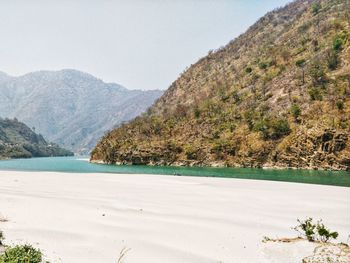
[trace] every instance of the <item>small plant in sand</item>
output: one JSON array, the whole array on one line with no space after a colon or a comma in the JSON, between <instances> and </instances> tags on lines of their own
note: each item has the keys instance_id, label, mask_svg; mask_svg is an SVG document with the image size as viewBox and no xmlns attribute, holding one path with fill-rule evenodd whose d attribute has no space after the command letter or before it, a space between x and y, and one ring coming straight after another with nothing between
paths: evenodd
<instances>
[{"instance_id":1,"label":"small plant in sand","mask_svg":"<svg viewBox=\"0 0 350 263\"><path fill-rule=\"evenodd\" d=\"M309 241L313 242L316 241L327 242L331 239L336 239L338 236L338 232L333 232L325 226L322 222L322 220L317 221L317 223L314 223L312 218L308 218L304 220L297 219L299 225L293 228L295 230L303 236Z\"/></svg>"},{"instance_id":2,"label":"small plant in sand","mask_svg":"<svg viewBox=\"0 0 350 263\"><path fill-rule=\"evenodd\" d=\"M4 239L4 235L2 231L0 231L0 246L4 244L2 243Z\"/></svg>"},{"instance_id":3,"label":"small plant in sand","mask_svg":"<svg viewBox=\"0 0 350 263\"><path fill-rule=\"evenodd\" d=\"M323 221L319 221L317 224L316 228L319 239L322 242L328 242L328 240L332 239L336 239L338 236L338 232L332 232L328 229L326 228L322 222Z\"/></svg>"},{"instance_id":4,"label":"small plant in sand","mask_svg":"<svg viewBox=\"0 0 350 263\"><path fill-rule=\"evenodd\" d=\"M6 248L6 249L2 255L0 255L0 263L41 263L42 261L42 252L38 249L35 248L30 245L16 245L18 246L10 247Z\"/></svg>"},{"instance_id":5,"label":"small plant in sand","mask_svg":"<svg viewBox=\"0 0 350 263\"><path fill-rule=\"evenodd\" d=\"M126 255L131 249L129 248L124 247L120 252L117 262L117 263L121 263L124 262Z\"/></svg>"}]
</instances>

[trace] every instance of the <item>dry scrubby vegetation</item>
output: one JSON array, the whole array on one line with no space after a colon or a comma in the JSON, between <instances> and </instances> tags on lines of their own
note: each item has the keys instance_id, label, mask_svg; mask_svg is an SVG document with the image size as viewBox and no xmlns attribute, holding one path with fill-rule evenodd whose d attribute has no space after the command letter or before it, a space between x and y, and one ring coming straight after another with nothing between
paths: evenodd
<instances>
[{"instance_id":1,"label":"dry scrubby vegetation","mask_svg":"<svg viewBox=\"0 0 350 263\"><path fill-rule=\"evenodd\" d=\"M18 246L11 247L7 247L3 254L1 255L0 256L0 263L42 263L42 254L40 250L36 249L30 245L16 245Z\"/></svg>"},{"instance_id":2,"label":"dry scrubby vegetation","mask_svg":"<svg viewBox=\"0 0 350 263\"><path fill-rule=\"evenodd\" d=\"M224 47L213 51L186 70L170 87L162 97L145 114L105 135L92 152L92 160L101 160L108 163L120 163L166 165L209 165L255 167L270 166L307 168L339 169L346 170L350 169L350 144L349 140L350 120L350 2L346 0L298 0L283 8L270 12L262 18L245 33Z\"/></svg>"},{"instance_id":3,"label":"dry scrubby vegetation","mask_svg":"<svg viewBox=\"0 0 350 263\"><path fill-rule=\"evenodd\" d=\"M311 242L321 242L326 243L330 241L332 239L337 239L338 235L339 235L337 231L332 231L325 226L322 221L323 220L319 220L315 223L313 222L313 218L309 217L304 220L297 219L298 225L292 228L294 230L298 233L298 237L296 238L288 238L272 239L266 236L264 237L262 241L265 242L271 241L276 242L287 242L287 243L301 239L305 239Z\"/></svg>"},{"instance_id":4,"label":"dry scrubby vegetation","mask_svg":"<svg viewBox=\"0 0 350 263\"><path fill-rule=\"evenodd\" d=\"M23 123L18 121L17 119L0 119L0 159L15 158L45 157L48 156L66 156L73 155L73 153L64 149L55 144L48 144L42 136L37 134L31 129Z\"/></svg>"},{"instance_id":5,"label":"dry scrubby vegetation","mask_svg":"<svg viewBox=\"0 0 350 263\"><path fill-rule=\"evenodd\" d=\"M264 237L262 242L266 243L269 242L276 242L291 243L299 241L306 240L310 242L315 242L315 248L312 254L302 259L302 263L321 263L325 262L330 263L345 263L350 262L350 246L345 243L337 243L339 244L328 242L332 239L337 239L338 235L338 232L332 231L325 226L321 219L314 223L312 218L307 218L304 220L297 219L298 225L292 228L293 229L298 232L299 236L296 238L286 238L272 239L268 237Z\"/></svg>"},{"instance_id":6,"label":"dry scrubby vegetation","mask_svg":"<svg viewBox=\"0 0 350 263\"><path fill-rule=\"evenodd\" d=\"M38 249L37 249L32 246L27 244L23 245L9 246L4 246L3 244L3 240L5 239L2 231L0 231L0 263L40 263L44 262L42 252ZM47 261L45 261L45 263L50 263Z\"/></svg>"},{"instance_id":7,"label":"dry scrubby vegetation","mask_svg":"<svg viewBox=\"0 0 350 263\"><path fill-rule=\"evenodd\" d=\"M322 220L320 220L315 223L314 223L312 218L308 218L304 220L297 219L298 223L300 224L293 228L295 230L309 241L314 241L327 242L331 239L336 239L338 236L338 232L332 231L327 228L322 222Z\"/></svg>"}]
</instances>

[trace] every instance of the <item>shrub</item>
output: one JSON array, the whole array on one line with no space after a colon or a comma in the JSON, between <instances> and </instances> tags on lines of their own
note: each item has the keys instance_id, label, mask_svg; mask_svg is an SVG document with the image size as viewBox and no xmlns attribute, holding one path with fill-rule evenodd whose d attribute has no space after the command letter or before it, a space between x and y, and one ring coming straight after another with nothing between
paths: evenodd
<instances>
[{"instance_id":1,"label":"shrub","mask_svg":"<svg viewBox=\"0 0 350 263\"><path fill-rule=\"evenodd\" d=\"M252 72L252 68L250 67L246 67L245 72L249 74L250 73Z\"/></svg>"},{"instance_id":2,"label":"shrub","mask_svg":"<svg viewBox=\"0 0 350 263\"><path fill-rule=\"evenodd\" d=\"M316 3L313 3L311 7L312 11L313 14L316 15L318 14L322 7L320 3L318 2L314 2Z\"/></svg>"},{"instance_id":3,"label":"shrub","mask_svg":"<svg viewBox=\"0 0 350 263\"><path fill-rule=\"evenodd\" d=\"M308 90L311 100L315 101L316 100L317 100L321 101L323 98L323 97L321 93L319 88L313 87L314 88L310 88L309 91Z\"/></svg>"},{"instance_id":4,"label":"shrub","mask_svg":"<svg viewBox=\"0 0 350 263\"><path fill-rule=\"evenodd\" d=\"M262 133L264 139L267 139L269 136L269 124L267 120L266 119L259 121L257 123L256 122L253 128L254 131L258 131Z\"/></svg>"},{"instance_id":5,"label":"shrub","mask_svg":"<svg viewBox=\"0 0 350 263\"><path fill-rule=\"evenodd\" d=\"M290 111L293 117L296 119L301 115L301 110L298 104L293 104L291 107Z\"/></svg>"},{"instance_id":6,"label":"shrub","mask_svg":"<svg viewBox=\"0 0 350 263\"><path fill-rule=\"evenodd\" d=\"M324 224L320 221L318 221L316 227L317 233L320 241L324 242L328 242L328 240L332 239L336 239L338 236L338 232L332 232L324 226Z\"/></svg>"},{"instance_id":7,"label":"shrub","mask_svg":"<svg viewBox=\"0 0 350 263\"><path fill-rule=\"evenodd\" d=\"M262 116L268 115L267 114L270 109L270 108L269 104L265 103L262 103L259 108L260 109L258 109L261 115Z\"/></svg>"},{"instance_id":8,"label":"shrub","mask_svg":"<svg viewBox=\"0 0 350 263\"><path fill-rule=\"evenodd\" d=\"M201 113L200 110L198 106L196 106L193 111L195 118L199 118Z\"/></svg>"},{"instance_id":9,"label":"shrub","mask_svg":"<svg viewBox=\"0 0 350 263\"><path fill-rule=\"evenodd\" d=\"M309 22L305 22L307 23L304 23L300 26L298 28L298 32L301 33L306 33L308 31L312 24Z\"/></svg>"},{"instance_id":10,"label":"shrub","mask_svg":"<svg viewBox=\"0 0 350 263\"><path fill-rule=\"evenodd\" d=\"M254 122L254 111L250 110L246 111L244 113L244 119L248 125L250 131L251 130L252 130L254 125L253 120Z\"/></svg>"},{"instance_id":11,"label":"shrub","mask_svg":"<svg viewBox=\"0 0 350 263\"><path fill-rule=\"evenodd\" d=\"M9 247L5 250L4 254L0 256L0 263L38 263L42 262L42 254L40 250L34 248L30 245L18 245L14 247Z\"/></svg>"},{"instance_id":12,"label":"shrub","mask_svg":"<svg viewBox=\"0 0 350 263\"><path fill-rule=\"evenodd\" d=\"M333 50L336 51L341 51L342 49L343 44L343 40L339 37L336 37L333 41Z\"/></svg>"},{"instance_id":13,"label":"shrub","mask_svg":"<svg viewBox=\"0 0 350 263\"><path fill-rule=\"evenodd\" d=\"M295 66L302 67L305 65L306 60L304 59L301 59L297 60L295 64L297 65Z\"/></svg>"},{"instance_id":14,"label":"shrub","mask_svg":"<svg viewBox=\"0 0 350 263\"><path fill-rule=\"evenodd\" d=\"M322 220L317 221L317 224L313 223L313 219L312 218L308 218L304 220L301 220L297 219L299 225L295 226L297 227L292 228L310 241L316 241L327 242L331 239L336 239L338 236L338 232L333 232L326 228L324 224L323 225Z\"/></svg>"},{"instance_id":15,"label":"shrub","mask_svg":"<svg viewBox=\"0 0 350 263\"><path fill-rule=\"evenodd\" d=\"M263 78L264 82L267 82L271 80L280 74L282 72L278 69L272 69L268 71L267 71L264 77Z\"/></svg>"},{"instance_id":16,"label":"shrub","mask_svg":"<svg viewBox=\"0 0 350 263\"><path fill-rule=\"evenodd\" d=\"M235 103L238 104L239 103L241 99L237 91L233 91L232 93L232 97Z\"/></svg>"},{"instance_id":17,"label":"shrub","mask_svg":"<svg viewBox=\"0 0 350 263\"><path fill-rule=\"evenodd\" d=\"M316 225L314 225L312 221L314 219L310 218L305 219L307 220L302 221L299 219L297 219L299 225L293 228L302 235L306 237L309 241L314 241L315 239L316 230L315 232Z\"/></svg>"},{"instance_id":18,"label":"shrub","mask_svg":"<svg viewBox=\"0 0 350 263\"><path fill-rule=\"evenodd\" d=\"M159 119L157 118L152 119L153 122L151 123L153 124L152 127L154 134L159 135L161 135L163 122Z\"/></svg>"},{"instance_id":19,"label":"shrub","mask_svg":"<svg viewBox=\"0 0 350 263\"><path fill-rule=\"evenodd\" d=\"M310 75L314 84L317 85L323 85L327 82L326 77L325 71L323 66L321 62L319 61L314 61L311 66L309 72Z\"/></svg>"},{"instance_id":20,"label":"shrub","mask_svg":"<svg viewBox=\"0 0 350 263\"><path fill-rule=\"evenodd\" d=\"M289 134L291 130L288 122L286 119L273 119L271 123L272 132L271 137L274 138L279 138L281 137Z\"/></svg>"},{"instance_id":21,"label":"shrub","mask_svg":"<svg viewBox=\"0 0 350 263\"><path fill-rule=\"evenodd\" d=\"M4 244L2 243L4 239L4 235L2 231L0 231L0 245Z\"/></svg>"},{"instance_id":22,"label":"shrub","mask_svg":"<svg viewBox=\"0 0 350 263\"><path fill-rule=\"evenodd\" d=\"M219 140L215 140L211 148L211 153L214 153L218 155L222 154L235 155L236 151L236 147L233 141L226 139L217 139Z\"/></svg>"},{"instance_id":23,"label":"shrub","mask_svg":"<svg viewBox=\"0 0 350 263\"><path fill-rule=\"evenodd\" d=\"M223 151L223 146L220 142L216 142L212 145L211 150L212 153L217 153L217 154Z\"/></svg>"},{"instance_id":24,"label":"shrub","mask_svg":"<svg viewBox=\"0 0 350 263\"><path fill-rule=\"evenodd\" d=\"M220 88L218 91L218 95L221 101L225 102L226 101L230 98L229 97L226 92L226 89L224 88Z\"/></svg>"},{"instance_id":25,"label":"shrub","mask_svg":"<svg viewBox=\"0 0 350 263\"><path fill-rule=\"evenodd\" d=\"M336 107L337 105L338 110L343 110L344 108L344 102L340 100L336 102Z\"/></svg>"},{"instance_id":26,"label":"shrub","mask_svg":"<svg viewBox=\"0 0 350 263\"><path fill-rule=\"evenodd\" d=\"M269 65L265 62L259 62L258 66L260 69L264 69L265 70L268 66Z\"/></svg>"},{"instance_id":27,"label":"shrub","mask_svg":"<svg viewBox=\"0 0 350 263\"><path fill-rule=\"evenodd\" d=\"M192 160L196 160L198 156L197 157L198 150L199 149L197 149L191 145L186 145L184 148L185 156L186 154L187 159Z\"/></svg>"},{"instance_id":28,"label":"shrub","mask_svg":"<svg viewBox=\"0 0 350 263\"><path fill-rule=\"evenodd\" d=\"M312 42L313 48L315 52L318 50L318 46L319 44L317 39L313 39Z\"/></svg>"},{"instance_id":29,"label":"shrub","mask_svg":"<svg viewBox=\"0 0 350 263\"><path fill-rule=\"evenodd\" d=\"M253 128L254 131L258 131L262 133L264 139L269 139L269 138L273 139L277 139L289 134L290 132L290 127L288 121L285 119L274 118L272 119L266 118L257 122L256 122Z\"/></svg>"},{"instance_id":30,"label":"shrub","mask_svg":"<svg viewBox=\"0 0 350 263\"><path fill-rule=\"evenodd\" d=\"M305 59L300 59L298 60L297 60L295 64L296 64L296 66L302 69L302 82L304 85L305 81L305 73L304 69L306 61Z\"/></svg>"},{"instance_id":31,"label":"shrub","mask_svg":"<svg viewBox=\"0 0 350 263\"><path fill-rule=\"evenodd\" d=\"M326 58L327 60L327 65L330 70L335 70L337 67L339 63L339 59L338 54L336 51L332 50L333 51L329 51Z\"/></svg>"},{"instance_id":32,"label":"shrub","mask_svg":"<svg viewBox=\"0 0 350 263\"><path fill-rule=\"evenodd\" d=\"M301 46L305 48L306 51L306 44L312 40L308 37L310 36L304 36L306 35L302 36L301 41L300 39Z\"/></svg>"},{"instance_id":33,"label":"shrub","mask_svg":"<svg viewBox=\"0 0 350 263\"><path fill-rule=\"evenodd\" d=\"M332 26L333 26L335 30L339 30L343 29L342 22L340 20L334 19L332 22Z\"/></svg>"}]
</instances>

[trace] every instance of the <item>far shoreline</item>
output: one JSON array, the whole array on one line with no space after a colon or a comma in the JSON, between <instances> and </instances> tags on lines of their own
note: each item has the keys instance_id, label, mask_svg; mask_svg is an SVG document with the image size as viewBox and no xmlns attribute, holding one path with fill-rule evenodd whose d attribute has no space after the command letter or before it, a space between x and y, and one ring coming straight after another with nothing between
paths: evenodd
<instances>
[{"instance_id":1,"label":"far shoreline","mask_svg":"<svg viewBox=\"0 0 350 263\"><path fill-rule=\"evenodd\" d=\"M52 172L87 173L85 174L98 173L121 174L155 174L167 176L200 177L226 178L231 179L239 178L242 179L271 181L280 181L298 183L325 185L330 185L346 187L350 187L350 174L346 171L332 171L292 169L275 169L224 167L204 167L164 166L125 165L112 165L89 162L87 156L73 157L51 157L24 159L16 159L0 161L0 170L15 171Z\"/></svg>"},{"instance_id":2,"label":"far shoreline","mask_svg":"<svg viewBox=\"0 0 350 263\"><path fill-rule=\"evenodd\" d=\"M93 160L92 161L90 157L89 162L94 164L113 165L141 166L158 167L178 167L211 168L224 168L251 169L274 170L290 170L313 171L318 171L341 172L349 172L350 176L350 170L342 169L335 169L329 168L329 169L314 167L303 167L283 166L274 165L252 166L245 166L241 165L233 166L229 166L219 163L214 163L211 165L203 165L189 164L191 165L173 163L171 164L146 163L134 164L136 163L121 163L123 162L109 163L105 162L102 160Z\"/></svg>"}]
</instances>

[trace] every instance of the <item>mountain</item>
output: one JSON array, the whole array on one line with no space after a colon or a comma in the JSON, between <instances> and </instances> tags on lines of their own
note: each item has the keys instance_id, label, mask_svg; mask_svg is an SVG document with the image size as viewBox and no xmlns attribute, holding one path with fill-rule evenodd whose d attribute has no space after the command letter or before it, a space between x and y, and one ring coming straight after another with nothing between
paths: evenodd
<instances>
[{"instance_id":1,"label":"mountain","mask_svg":"<svg viewBox=\"0 0 350 263\"><path fill-rule=\"evenodd\" d=\"M52 141L77 153L88 153L95 145L98 139L107 131L145 111L163 92L157 90L151 91L129 90L117 84L104 82L89 74L73 70L63 70L59 71L42 71L30 73L19 77L11 77L5 74L0 74L0 117L17 118L36 130Z\"/></svg>"},{"instance_id":2,"label":"mountain","mask_svg":"<svg viewBox=\"0 0 350 263\"><path fill-rule=\"evenodd\" d=\"M46 142L42 135L37 134L27 126L24 123L20 122L16 119L11 120L9 119L0 119L0 159L17 158L43 157L54 156L71 156L74 154L69 151L59 147L58 145Z\"/></svg>"},{"instance_id":3,"label":"mountain","mask_svg":"<svg viewBox=\"0 0 350 263\"><path fill-rule=\"evenodd\" d=\"M5 73L0 71L0 83L7 81L11 79L11 76L10 76Z\"/></svg>"},{"instance_id":4,"label":"mountain","mask_svg":"<svg viewBox=\"0 0 350 263\"><path fill-rule=\"evenodd\" d=\"M231 166L236 167L292 167L296 168L350 170L350 143L349 139L350 115L350 44L350 2L346 0L325 0L319 1L297 0L282 8L269 12L243 34L220 49L213 51L186 70L155 103L146 114L106 134L92 152L91 161L96 162L163 165Z\"/></svg>"}]
</instances>

